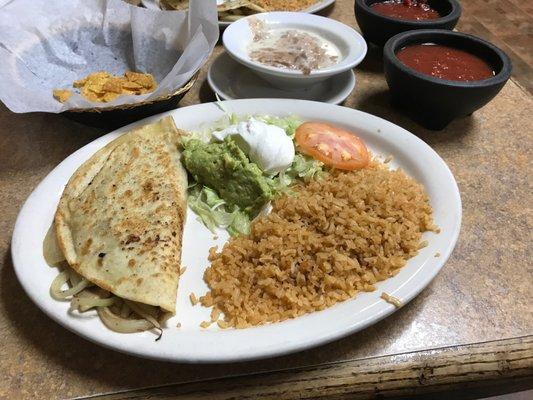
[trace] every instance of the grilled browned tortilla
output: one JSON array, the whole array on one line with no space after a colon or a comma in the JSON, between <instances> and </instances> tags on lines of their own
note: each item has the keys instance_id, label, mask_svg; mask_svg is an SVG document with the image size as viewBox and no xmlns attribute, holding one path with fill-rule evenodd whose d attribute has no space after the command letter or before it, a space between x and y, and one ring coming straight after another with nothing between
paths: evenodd
<instances>
[{"instance_id":1,"label":"grilled browned tortilla","mask_svg":"<svg viewBox=\"0 0 533 400\"><path fill-rule=\"evenodd\" d=\"M69 181L62 195L55 217L55 226L59 245L69 265L77 272L91 282L123 299L160 307L174 314L180 267L182 236L186 210L187 175L180 161L179 142L182 132L175 127L172 117L166 117L155 123L143 126L119 137L97 152L76 171Z\"/></svg>"}]
</instances>

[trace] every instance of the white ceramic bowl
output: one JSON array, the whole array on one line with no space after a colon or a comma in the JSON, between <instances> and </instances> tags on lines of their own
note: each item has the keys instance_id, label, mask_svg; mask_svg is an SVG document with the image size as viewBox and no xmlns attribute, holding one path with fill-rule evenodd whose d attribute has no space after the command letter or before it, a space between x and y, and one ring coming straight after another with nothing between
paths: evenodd
<instances>
[{"instance_id":1,"label":"white ceramic bowl","mask_svg":"<svg viewBox=\"0 0 533 400\"><path fill-rule=\"evenodd\" d=\"M350 27L335 20L311 14L296 12L271 12L258 14L241 19L231 24L225 31L223 35L223 44L230 56L240 63L252 69L255 73L275 86L284 89L301 89L353 68L363 60L367 51L366 42L360 34ZM274 67L262 64L251 60L248 51L248 47L254 37L249 24L250 18L257 18L264 22L268 28L279 29L289 29L293 28L305 30L318 35L329 41L340 50L340 60L334 65L316 70L312 70L310 74L304 74L300 71Z\"/></svg>"}]
</instances>

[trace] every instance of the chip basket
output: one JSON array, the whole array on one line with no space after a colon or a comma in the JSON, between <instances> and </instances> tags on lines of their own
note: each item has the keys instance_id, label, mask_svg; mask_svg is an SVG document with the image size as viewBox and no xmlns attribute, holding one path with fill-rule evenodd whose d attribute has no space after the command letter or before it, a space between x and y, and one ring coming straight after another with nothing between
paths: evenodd
<instances>
[{"instance_id":1,"label":"chip basket","mask_svg":"<svg viewBox=\"0 0 533 400\"><path fill-rule=\"evenodd\" d=\"M112 130L147 117L177 108L180 101L196 82L198 78L199 72L196 72L194 76L184 85L171 94L166 95L159 98L141 102L100 108L78 109L71 109L62 113L66 117L86 125Z\"/></svg>"}]
</instances>

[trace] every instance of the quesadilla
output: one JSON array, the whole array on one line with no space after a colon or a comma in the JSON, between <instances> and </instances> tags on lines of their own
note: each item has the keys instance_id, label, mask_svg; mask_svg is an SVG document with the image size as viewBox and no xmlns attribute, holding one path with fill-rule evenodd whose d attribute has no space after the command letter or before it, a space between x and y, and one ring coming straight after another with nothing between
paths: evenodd
<instances>
[{"instance_id":1,"label":"quesadilla","mask_svg":"<svg viewBox=\"0 0 533 400\"><path fill-rule=\"evenodd\" d=\"M55 235L60 252L54 247L52 231L45 242L44 254L57 264L62 253L68 265L52 286L52 296L64 298L74 294L73 306L83 312L94 304L107 327L121 331L136 331L159 327L158 322L165 313L174 314L180 269L182 237L186 208L187 174L180 161L180 138L184 133L175 127L172 117L166 117L155 123L140 127L119 137L97 152L76 171L67 184L60 200L54 222ZM136 317L140 317L142 323L130 323L130 329L124 327ZM71 288L65 291L60 287L69 280Z\"/></svg>"}]
</instances>

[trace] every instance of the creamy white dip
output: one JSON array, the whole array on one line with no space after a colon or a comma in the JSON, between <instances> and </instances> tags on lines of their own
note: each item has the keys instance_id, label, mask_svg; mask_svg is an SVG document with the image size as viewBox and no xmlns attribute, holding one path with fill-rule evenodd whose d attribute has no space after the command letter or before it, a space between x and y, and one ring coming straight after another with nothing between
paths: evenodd
<instances>
[{"instance_id":1,"label":"creamy white dip","mask_svg":"<svg viewBox=\"0 0 533 400\"><path fill-rule=\"evenodd\" d=\"M316 70L334 65L340 61L341 54L338 48L331 42L313 32L301 29L296 29L276 28L270 29L265 26L259 26L250 24L254 34L254 39L249 45L247 49L251 60L267 65L275 67L301 71L305 74L309 74L312 70Z\"/></svg>"}]
</instances>

